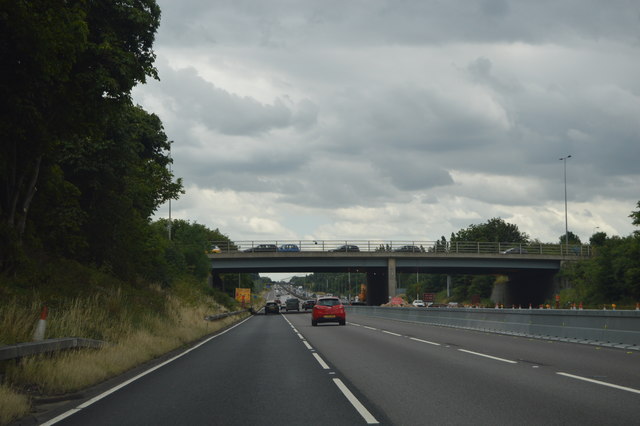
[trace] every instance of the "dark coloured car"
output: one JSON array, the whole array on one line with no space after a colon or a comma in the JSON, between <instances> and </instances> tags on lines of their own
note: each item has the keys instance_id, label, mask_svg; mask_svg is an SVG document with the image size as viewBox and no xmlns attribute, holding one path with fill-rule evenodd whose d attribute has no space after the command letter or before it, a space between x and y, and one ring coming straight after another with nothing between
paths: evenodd
<instances>
[{"instance_id":1,"label":"dark coloured car","mask_svg":"<svg viewBox=\"0 0 640 426\"><path fill-rule=\"evenodd\" d=\"M360 250L358 246L354 245L343 245L335 249L329 250L331 252L359 252Z\"/></svg>"},{"instance_id":2,"label":"dark coloured car","mask_svg":"<svg viewBox=\"0 0 640 426\"><path fill-rule=\"evenodd\" d=\"M302 305L302 309L306 310L311 309L313 308L316 302L315 300L305 300Z\"/></svg>"},{"instance_id":3,"label":"dark coloured car","mask_svg":"<svg viewBox=\"0 0 640 426\"><path fill-rule=\"evenodd\" d=\"M299 301L297 298L290 298L286 300L285 304L285 308L287 312L291 310L299 311L300 310Z\"/></svg>"},{"instance_id":4,"label":"dark coloured car","mask_svg":"<svg viewBox=\"0 0 640 426\"><path fill-rule=\"evenodd\" d=\"M282 244L278 249L279 252L300 252L300 248L295 244Z\"/></svg>"},{"instance_id":5,"label":"dark coloured car","mask_svg":"<svg viewBox=\"0 0 640 426\"><path fill-rule=\"evenodd\" d=\"M265 307L265 315L271 313L279 313L280 309L279 308L279 304L274 301L267 301Z\"/></svg>"},{"instance_id":6,"label":"dark coloured car","mask_svg":"<svg viewBox=\"0 0 640 426\"><path fill-rule=\"evenodd\" d=\"M278 249L276 245L274 244L260 244L258 245L248 249L244 250L244 252L276 252Z\"/></svg>"},{"instance_id":7,"label":"dark coloured car","mask_svg":"<svg viewBox=\"0 0 640 426\"><path fill-rule=\"evenodd\" d=\"M317 300L312 312L312 326L316 326L320 323L325 322L337 322L341 325L346 325L346 313L343 305L339 298L335 297L322 297Z\"/></svg>"},{"instance_id":8,"label":"dark coloured car","mask_svg":"<svg viewBox=\"0 0 640 426\"><path fill-rule=\"evenodd\" d=\"M418 247L414 245L404 245L406 246L402 246L393 250L395 252L421 252L422 250Z\"/></svg>"}]
</instances>

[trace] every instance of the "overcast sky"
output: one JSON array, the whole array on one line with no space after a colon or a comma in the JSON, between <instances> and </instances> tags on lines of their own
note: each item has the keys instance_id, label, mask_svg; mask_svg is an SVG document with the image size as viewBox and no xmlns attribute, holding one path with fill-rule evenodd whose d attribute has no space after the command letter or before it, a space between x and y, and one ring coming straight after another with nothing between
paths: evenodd
<instances>
[{"instance_id":1,"label":"overcast sky","mask_svg":"<svg viewBox=\"0 0 640 426\"><path fill-rule=\"evenodd\" d=\"M233 240L335 239L344 240L388 239L430 241L498 216L542 242L557 242L565 230L563 157L567 156L568 227L586 243L594 231L625 237L634 230L629 217L640 197L640 3L636 0L483 0L228 0L159 0L163 19L154 45L160 79L134 89L134 101L160 117L173 144L174 174L183 178L186 194L172 204L172 216L219 229ZM168 217L167 205L159 209L156 217Z\"/></svg>"}]
</instances>

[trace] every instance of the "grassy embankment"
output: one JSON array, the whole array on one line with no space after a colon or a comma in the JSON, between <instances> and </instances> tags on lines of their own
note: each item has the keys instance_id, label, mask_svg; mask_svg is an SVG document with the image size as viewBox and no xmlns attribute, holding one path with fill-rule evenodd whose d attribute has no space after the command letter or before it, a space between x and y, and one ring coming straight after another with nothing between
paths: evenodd
<instances>
[{"instance_id":1,"label":"grassy embankment","mask_svg":"<svg viewBox=\"0 0 640 426\"><path fill-rule=\"evenodd\" d=\"M102 340L109 343L99 350L88 349L62 352L51 355L43 355L0 363L0 425L4 425L29 413L33 397L56 395L77 391L122 373L136 366L216 331L249 315L245 314L212 322L203 320L206 315L239 309L228 298L217 296L226 306L217 302L213 294L200 284L184 281L175 284L170 289L157 286L129 286L103 274L75 266L73 276L57 267L48 278L50 286L25 285L14 279L10 281L3 277L0 283L0 345L31 341L43 305L49 306L49 313L45 338L64 337L82 337ZM61 284L60 277L72 280Z\"/></svg>"}]
</instances>

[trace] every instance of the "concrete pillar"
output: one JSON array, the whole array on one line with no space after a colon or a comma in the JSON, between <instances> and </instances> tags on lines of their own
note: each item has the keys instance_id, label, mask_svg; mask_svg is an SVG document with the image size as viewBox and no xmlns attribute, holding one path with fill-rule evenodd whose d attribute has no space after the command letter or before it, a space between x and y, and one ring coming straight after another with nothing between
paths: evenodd
<instances>
[{"instance_id":1,"label":"concrete pillar","mask_svg":"<svg viewBox=\"0 0 640 426\"><path fill-rule=\"evenodd\" d=\"M447 275L447 296L448 298L451 297L451 275Z\"/></svg>"},{"instance_id":2,"label":"concrete pillar","mask_svg":"<svg viewBox=\"0 0 640 426\"><path fill-rule=\"evenodd\" d=\"M396 258L389 258L388 261L387 273L388 279L388 295L391 299L396 296L397 281L396 268Z\"/></svg>"}]
</instances>

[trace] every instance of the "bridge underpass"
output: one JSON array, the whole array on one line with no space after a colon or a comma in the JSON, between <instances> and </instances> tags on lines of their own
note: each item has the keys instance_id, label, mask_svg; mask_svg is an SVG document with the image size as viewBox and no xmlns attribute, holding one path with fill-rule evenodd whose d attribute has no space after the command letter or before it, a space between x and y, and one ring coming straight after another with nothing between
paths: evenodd
<instances>
[{"instance_id":1,"label":"bridge underpass","mask_svg":"<svg viewBox=\"0 0 640 426\"><path fill-rule=\"evenodd\" d=\"M502 303L527 306L541 304L553 295L554 279L564 259L560 256L539 255L463 254L371 252L338 253L328 252L255 252L251 253L235 252L210 254L213 285L220 283L219 274L224 273L312 272L357 272L366 274L367 305L380 305L388 302L390 297L397 295L397 273L495 275L505 275L509 277L508 285L500 297Z\"/></svg>"}]
</instances>

